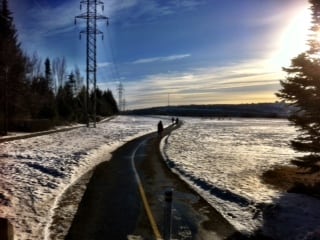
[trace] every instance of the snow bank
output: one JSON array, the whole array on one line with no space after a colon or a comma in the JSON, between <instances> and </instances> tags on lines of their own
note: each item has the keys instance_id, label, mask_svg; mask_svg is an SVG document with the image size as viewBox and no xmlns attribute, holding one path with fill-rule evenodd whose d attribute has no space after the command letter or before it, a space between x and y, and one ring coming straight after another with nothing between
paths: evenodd
<instances>
[{"instance_id":1,"label":"snow bank","mask_svg":"<svg viewBox=\"0 0 320 240\"><path fill-rule=\"evenodd\" d=\"M69 131L42 136L2 143L0 145L0 217L8 218L14 226L15 240L34 239L50 239L50 228L56 207L66 189L78 179L103 161L109 160L113 150L124 144L125 142L152 131L155 131L159 118L152 118L120 116L110 121L103 123L97 125L97 128L80 128Z\"/></svg>"},{"instance_id":2,"label":"snow bank","mask_svg":"<svg viewBox=\"0 0 320 240\"><path fill-rule=\"evenodd\" d=\"M169 167L200 194L232 224L241 232L251 234L260 229L277 239L301 239L309 233L317 230L320 226L320 201L306 196L294 194L285 194L275 190L261 181L260 177L263 172L277 164L284 165L289 163L290 159L299 155L290 148L288 141L296 135L295 128L288 126L288 121L272 119L229 119L221 120L213 119L185 118L184 125L179 129L173 132L168 138L163 140L161 145L162 153Z\"/></svg>"}]
</instances>

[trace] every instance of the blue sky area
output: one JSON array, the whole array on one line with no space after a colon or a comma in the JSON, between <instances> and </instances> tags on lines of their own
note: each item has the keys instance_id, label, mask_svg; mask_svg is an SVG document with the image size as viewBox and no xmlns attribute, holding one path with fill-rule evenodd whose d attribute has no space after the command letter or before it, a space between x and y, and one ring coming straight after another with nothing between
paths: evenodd
<instances>
[{"instance_id":1,"label":"blue sky area","mask_svg":"<svg viewBox=\"0 0 320 240\"><path fill-rule=\"evenodd\" d=\"M280 87L279 80L285 76L281 69L290 64L290 59L306 49L306 40L310 19L308 0L109 0L104 0L105 10L101 13L110 18L110 24L100 23L99 27L104 33L104 41L98 36L98 83L100 87L111 89L117 98L116 86L121 81L125 89L126 109L168 105L168 94L171 105L190 104L240 103L271 102L277 100L274 94ZM85 77L85 36L79 41L79 33L84 26L80 21L74 26L74 17L85 11L85 7L80 10L80 0L9 0L9 7L13 13L20 40L25 51L31 55L36 51L43 58L66 57L69 69L78 64Z\"/></svg>"}]
</instances>

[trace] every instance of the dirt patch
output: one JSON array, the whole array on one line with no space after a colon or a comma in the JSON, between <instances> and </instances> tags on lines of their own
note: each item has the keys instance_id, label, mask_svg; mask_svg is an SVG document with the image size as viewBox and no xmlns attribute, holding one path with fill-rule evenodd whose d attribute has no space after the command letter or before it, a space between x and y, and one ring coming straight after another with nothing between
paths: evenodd
<instances>
[{"instance_id":1,"label":"dirt patch","mask_svg":"<svg viewBox=\"0 0 320 240\"><path fill-rule=\"evenodd\" d=\"M310 170L293 166L278 166L273 169L266 171L262 176L263 181L277 189L288 192L300 193L309 195L320 198L320 171L315 172L311 172Z\"/></svg>"}]
</instances>

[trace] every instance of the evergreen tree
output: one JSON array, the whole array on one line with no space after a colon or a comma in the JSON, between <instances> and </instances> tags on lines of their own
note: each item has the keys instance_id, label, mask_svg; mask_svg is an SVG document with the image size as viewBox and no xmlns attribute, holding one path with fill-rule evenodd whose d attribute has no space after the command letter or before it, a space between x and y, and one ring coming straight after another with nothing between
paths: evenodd
<instances>
[{"instance_id":1,"label":"evergreen tree","mask_svg":"<svg viewBox=\"0 0 320 240\"><path fill-rule=\"evenodd\" d=\"M51 64L49 58L46 58L45 63L45 78L47 82L50 89L53 90L55 88L52 80L52 73Z\"/></svg>"},{"instance_id":2,"label":"evergreen tree","mask_svg":"<svg viewBox=\"0 0 320 240\"><path fill-rule=\"evenodd\" d=\"M292 59L291 66L283 69L287 74L287 79L280 81L282 88L276 95L287 102L292 105L295 109L289 119L294 126L298 128L298 137L291 142L293 148L299 151L308 153L308 154L293 161L293 162L299 166L317 169L317 164L320 160L320 58L320 43L318 38L320 27L320 0L310 0L312 15L312 26L311 30L313 34L310 35L309 46L310 46L309 50Z\"/></svg>"},{"instance_id":3,"label":"evergreen tree","mask_svg":"<svg viewBox=\"0 0 320 240\"><path fill-rule=\"evenodd\" d=\"M76 101L74 97L74 93L73 89L74 83L74 75L72 72L69 76L68 80L64 86L65 87L59 87L59 88L56 99L57 99L57 103L58 111L60 118L61 119L67 121L76 121L76 111L75 107L76 105L75 103Z\"/></svg>"},{"instance_id":4,"label":"evergreen tree","mask_svg":"<svg viewBox=\"0 0 320 240\"><path fill-rule=\"evenodd\" d=\"M75 76L73 72L72 71L68 77L68 82L67 80L66 85L68 85L69 89L72 93L74 96L76 92L76 81Z\"/></svg>"},{"instance_id":5,"label":"evergreen tree","mask_svg":"<svg viewBox=\"0 0 320 240\"><path fill-rule=\"evenodd\" d=\"M116 100L115 100L111 91L110 90L104 91L103 91L98 88L96 90L96 112L97 116L101 116L105 117L106 116L110 116L114 114L118 113L118 109ZM94 94L94 92L93 91L90 95L91 103L93 102ZM94 106L91 105L89 110L90 114Z\"/></svg>"},{"instance_id":6,"label":"evergreen tree","mask_svg":"<svg viewBox=\"0 0 320 240\"><path fill-rule=\"evenodd\" d=\"M57 94L56 99L57 108L60 120L67 121L71 121L73 116L72 99L72 94L69 87L66 85L63 87L59 87Z\"/></svg>"},{"instance_id":7,"label":"evergreen tree","mask_svg":"<svg viewBox=\"0 0 320 240\"><path fill-rule=\"evenodd\" d=\"M81 75L80 70L78 66L75 66L74 74L75 76L74 75L75 79L75 93L79 93L83 86L83 77Z\"/></svg>"},{"instance_id":8,"label":"evergreen tree","mask_svg":"<svg viewBox=\"0 0 320 240\"><path fill-rule=\"evenodd\" d=\"M2 0L0 12L0 83L0 87L1 91L0 104L1 107L0 114L3 124L2 132L6 134L8 127L7 123L20 116L26 114L25 110L25 105L23 100L23 96L26 85L25 86L26 63L26 58L21 49L20 44L18 41L17 32L14 25L12 14L9 9L7 0Z\"/></svg>"},{"instance_id":9,"label":"evergreen tree","mask_svg":"<svg viewBox=\"0 0 320 240\"><path fill-rule=\"evenodd\" d=\"M103 97L105 100L106 103L107 101L110 105L111 111L110 110L111 114L109 115L117 114L119 111L119 109L116 101L111 90L108 89L108 90L104 92Z\"/></svg>"},{"instance_id":10,"label":"evergreen tree","mask_svg":"<svg viewBox=\"0 0 320 240\"><path fill-rule=\"evenodd\" d=\"M77 117L78 121L82 123L86 123L86 114L85 110L86 106L85 107L86 99L85 101L86 95L86 88L87 87L83 86L82 87L79 91L75 99L76 106L77 112Z\"/></svg>"},{"instance_id":11,"label":"evergreen tree","mask_svg":"<svg viewBox=\"0 0 320 240\"><path fill-rule=\"evenodd\" d=\"M312 17L312 22L310 38L309 37L308 43L310 47L308 51L307 50L308 54L309 54L314 56L315 58L318 53L318 57L319 57L320 49L320 41L319 37L320 27L320 1L318 0L309 0L311 7L310 6Z\"/></svg>"}]
</instances>

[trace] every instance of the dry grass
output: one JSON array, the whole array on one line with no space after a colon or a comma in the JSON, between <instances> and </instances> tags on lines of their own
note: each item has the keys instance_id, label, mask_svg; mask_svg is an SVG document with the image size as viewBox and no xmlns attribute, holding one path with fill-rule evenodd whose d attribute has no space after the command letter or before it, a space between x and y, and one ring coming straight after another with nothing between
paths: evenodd
<instances>
[{"instance_id":1,"label":"dry grass","mask_svg":"<svg viewBox=\"0 0 320 240\"><path fill-rule=\"evenodd\" d=\"M302 193L305 194L320 198L320 171L312 172L308 169L299 168L294 166L279 166L267 171L263 174L262 178L265 183L269 184L278 189L288 192Z\"/></svg>"}]
</instances>

